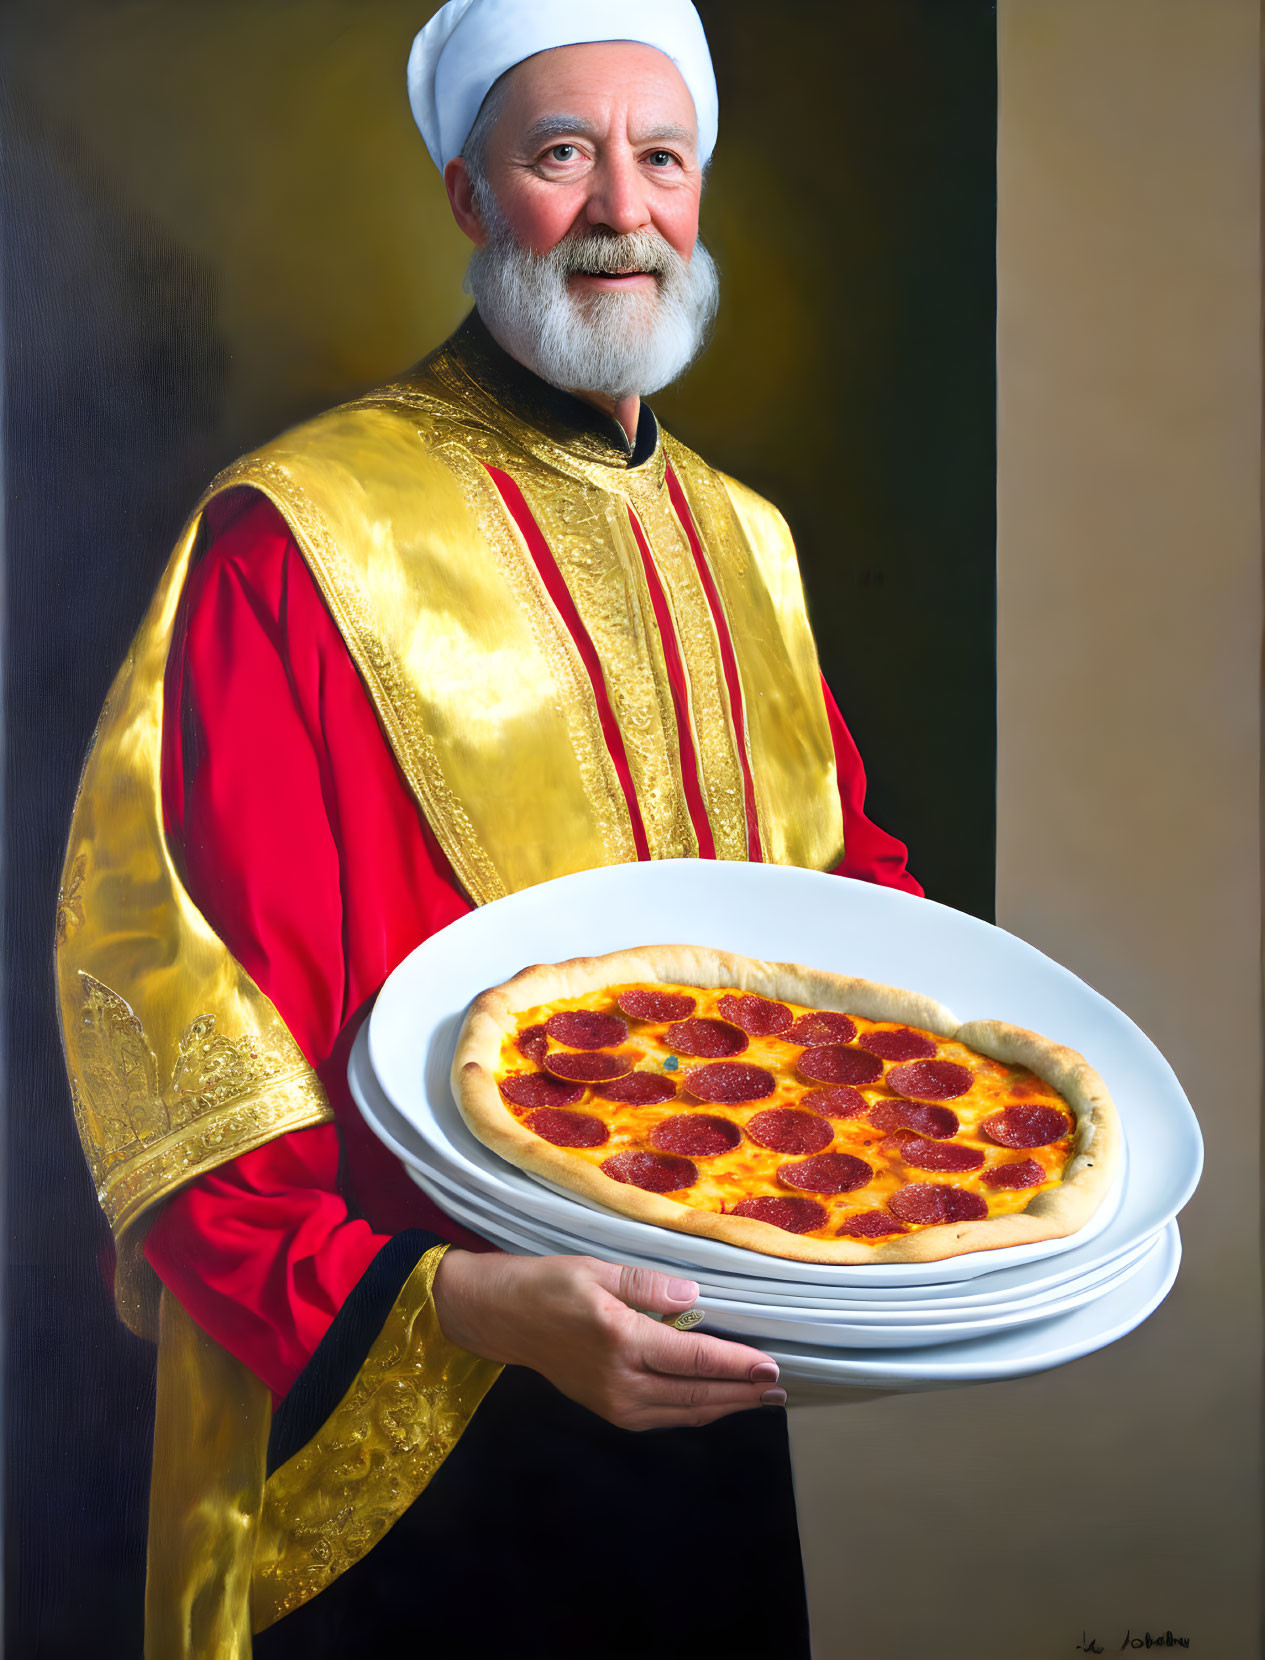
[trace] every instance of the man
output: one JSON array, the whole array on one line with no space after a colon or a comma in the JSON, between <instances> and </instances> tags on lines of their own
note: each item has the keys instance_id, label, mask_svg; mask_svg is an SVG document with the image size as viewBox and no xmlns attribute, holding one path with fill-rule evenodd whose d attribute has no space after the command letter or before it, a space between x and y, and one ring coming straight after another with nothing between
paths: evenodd
<instances>
[{"instance_id":1,"label":"man","mask_svg":"<svg viewBox=\"0 0 1265 1660\"><path fill-rule=\"evenodd\" d=\"M77 1118L120 1249L116 1293L124 1318L161 1339L146 1623L150 1656L251 1652L339 1652L353 1636L368 1652L522 1656L807 1653L783 1414L776 1366L756 1349L674 1329L646 1317L688 1310L695 1285L584 1258L525 1260L494 1253L413 1193L357 1121L345 1089L346 1052L381 981L412 947L474 904L575 869L632 859L696 856L806 864L909 887L902 848L864 819L860 762L819 676L788 533L773 509L663 435L642 399L682 372L703 342L716 302L716 273L697 238L700 191L716 133L716 92L703 31L688 0L603 0L580 7L509 0L454 0L420 33L409 69L413 107L473 253L474 316L413 374L270 444L217 479L179 546L104 712L72 828L59 928L63 1019Z\"/></svg>"}]
</instances>

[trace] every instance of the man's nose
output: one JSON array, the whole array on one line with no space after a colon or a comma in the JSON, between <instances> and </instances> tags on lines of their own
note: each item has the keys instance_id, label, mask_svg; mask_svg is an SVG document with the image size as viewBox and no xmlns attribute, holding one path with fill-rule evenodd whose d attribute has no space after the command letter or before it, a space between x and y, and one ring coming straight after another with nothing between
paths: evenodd
<instances>
[{"instance_id":1,"label":"man's nose","mask_svg":"<svg viewBox=\"0 0 1265 1660\"><path fill-rule=\"evenodd\" d=\"M649 227L650 220L645 184L640 174L634 154L630 151L626 154L606 154L592 175L592 185L585 208L587 222L593 227L603 226L618 234L626 234Z\"/></svg>"}]
</instances>

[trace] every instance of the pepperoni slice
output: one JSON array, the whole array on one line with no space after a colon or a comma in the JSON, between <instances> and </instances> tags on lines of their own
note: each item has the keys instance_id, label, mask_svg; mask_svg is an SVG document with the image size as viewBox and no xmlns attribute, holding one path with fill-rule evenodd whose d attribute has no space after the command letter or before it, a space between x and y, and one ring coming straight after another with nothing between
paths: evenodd
<instances>
[{"instance_id":1,"label":"pepperoni slice","mask_svg":"<svg viewBox=\"0 0 1265 1660\"><path fill-rule=\"evenodd\" d=\"M702 1017L698 1017L674 1023L668 1027L664 1037L668 1047L681 1056L715 1059L737 1055L748 1048L748 1038L742 1030L729 1022Z\"/></svg>"},{"instance_id":2,"label":"pepperoni slice","mask_svg":"<svg viewBox=\"0 0 1265 1660\"><path fill-rule=\"evenodd\" d=\"M1072 1127L1065 1113L1052 1107L1033 1103L1012 1105L983 1119L980 1128L990 1139L1010 1149L1023 1150L1051 1144L1070 1133Z\"/></svg>"},{"instance_id":3,"label":"pepperoni slice","mask_svg":"<svg viewBox=\"0 0 1265 1660\"><path fill-rule=\"evenodd\" d=\"M829 1124L820 1115L782 1106L756 1113L746 1124L747 1135L758 1144L777 1152L790 1155L807 1155L819 1153L831 1143L834 1133Z\"/></svg>"},{"instance_id":4,"label":"pepperoni slice","mask_svg":"<svg viewBox=\"0 0 1265 1660\"><path fill-rule=\"evenodd\" d=\"M836 1231L836 1237L848 1237L862 1239L876 1238L887 1235L908 1233L907 1227L888 1212L872 1210L855 1213L847 1218Z\"/></svg>"},{"instance_id":5,"label":"pepperoni slice","mask_svg":"<svg viewBox=\"0 0 1265 1660\"><path fill-rule=\"evenodd\" d=\"M794 1164L783 1164L777 1171L778 1179L786 1185L811 1193L830 1194L846 1193L867 1185L873 1177L872 1167L863 1160L852 1155L839 1153L825 1153Z\"/></svg>"},{"instance_id":6,"label":"pepperoni slice","mask_svg":"<svg viewBox=\"0 0 1265 1660\"><path fill-rule=\"evenodd\" d=\"M875 1083L883 1074L882 1062L876 1057L855 1049L836 1045L823 1045L805 1050L796 1063L801 1076L812 1082L855 1087Z\"/></svg>"},{"instance_id":7,"label":"pepperoni slice","mask_svg":"<svg viewBox=\"0 0 1265 1660\"><path fill-rule=\"evenodd\" d=\"M521 1054L538 1066L543 1066L548 1047L547 1035L543 1025L537 1024L523 1030L516 1040L516 1046Z\"/></svg>"},{"instance_id":8,"label":"pepperoni slice","mask_svg":"<svg viewBox=\"0 0 1265 1660\"><path fill-rule=\"evenodd\" d=\"M912 1184L894 1193L889 1201L890 1208L902 1221L917 1225L932 1225L941 1223L981 1219L988 1214L986 1201L979 1195L967 1190L943 1184Z\"/></svg>"},{"instance_id":9,"label":"pepperoni slice","mask_svg":"<svg viewBox=\"0 0 1265 1660\"><path fill-rule=\"evenodd\" d=\"M813 1088L807 1091L798 1099L800 1106L828 1118L843 1119L854 1116L864 1111L868 1104L865 1097L856 1089L845 1085Z\"/></svg>"},{"instance_id":10,"label":"pepperoni slice","mask_svg":"<svg viewBox=\"0 0 1265 1660\"><path fill-rule=\"evenodd\" d=\"M798 1017L786 1035L788 1042L805 1047L811 1047L849 1043L855 1038L857 1029L854 1022L845 1014L829 1011L818 1011Z\"/></svg>"},{"instance_id":11,"label":"pepperoni slice","mask_svg":"<svg viewBox=\"0 0 1265 1660\"><path fill-rule=\"evenodd\" d=\"M741 1143L741 1131L735 1123L722 1117L693 1113L687 1113L665 1119L656 1126L650 1138L651 1146L661 1152L682 1155L688 1158L713 1157L732 1150Z\"/></svg>"},{"instance_id":12,"label":"pepperoni slice","mask_svg":"<svg viewBox=\"0 0 1265 1660\"><path fill-rule=\"evenodd\" d=\"M889 1062L904 1062L934 1057L937 1051L933 1040L914 1030L906 1027L892 1030L869 1030L856 1039L859 1047Z\"/></svg>"},{"instance_id":13,"label":"pepperoni slice","mask_svg":"<svg viewBox=\"0 0 1265 1660\"><path fill-rule=\"evenodd\" d=\"M626 1075L633 1070L634 1056L595 1052L556 1051L546 1056L545 1069L554 1076L570 1082L590 1083L607 1082Z\"/></svg>"},{"instance_id":14,"label":"pepperoni slice","mask_svg":"<svg viewBox=\"0 0 1265 1660\"><path fill-rule=\"evenodd\" d=\"M1022 1189L1041 1184L1048 1179L1047 1172L1037 1160L1026 1159L1000 1165L985 1171L981 1179L990 1188L1002 1190Z\"/></svg>"},{"instance_id":15,"label":"pepperoni slice","mask_svg":"<svg viewBox=\"0 0 1265 1660\"><path fill-rule=\"evenodd\" d=\"M544 1028L554 1041L570 1048L587 1051L610 1048L624 1042L629 1035L626 1023L614 1016L595 1011L578 1010L561 1012L550 1017Z\"/></svg>"},{"instance_id":16,"label":"pepperoni slice","mask_svg":"<svg viewBox=\"0 0 1265 1660\"><path fill-rule=\"evenodd\" d=\"M654 1022L682 1021L693 1014L697 1006L696 1000L684 994L638 989L631 989L617 997L617 1005L622 1013L635 1020Z\"/></svg>"},{"instance_id":17,"label":"pepperoni slice","mask_svg":"<svg viewBox=\"0 0 1265 1660\"><path fill-rule=\"evenodd\" d=\"M742 1063L719 1062L692 1069L684 1075L683 1082L686 1090L700 1101L719 1104L733 1104L763 1099L774 1093L776 1081L772 1073L762 1068Z\"/></svg>"},{"instance_id":18,"label":"pepperoni slice","mask_svg":"<svg viewBox=\"0 0 1265 1660\"><path fill-rule=\"evenodd\" d=\"M514 1105L528 1109L568 1107L580 1101L584 1094L583 1086L559 1080L543 1072L512 1075L502 1081L499 1087L503 1096Z\"/></svg>"},{"instance_id":19,"label":"pepperoni slice","mask_svg":"<svg viewBox=\"0 0 1265 1660\"><path fill-rule=\"evenodd\" d=\"M750 1036L771 1036L783 1034L789 1030L793 1021L792 1011L783 1004L752 994L727 994L719 998L716 1006L721 1016L739 1027Z\"/></svg>"},{"instance_id":20,"label":"pepperoni slice","mask_svg":"<svg viewBox=\"0 0 1265 1660\"><path fill-rule=\"evenodd\" d=\"M900 1129L909 1129L936 1140L945 1140L955 1135L960 1127L959 1117L950 1108L922 1103L893 1100L882 1100L871 1106L868 1115L869 1123L885 1134Z\"/></svg>"},{"instance_id":21,"label":"pepperoni slice","mask_svg":"<svg viewBox=\"0 0 1265 1660\"><path fill-rule=\"evenodd\" d=\"M550 1108L543 1108L530 1113L525 1120L527 1127L547 1141L558 1147L597 1147L606 1143L609 1138L608 1128L602 1120L591 1115Z\"/></svg>"},{"instance_id":22,"label":"pepperoni slice","mask_svg":"<svg viewBox=\"0 0 1265 1660\"><path fill-rule=\"evenodd\" d=\"M894 1138L904 1161L915 1168L940 1172L963 1172L979 1168L986 1160L982 1150L951 1142L930 1140L920 1135L901 1131Z\"/></svg>"},{"instance_id":23,"label":"pepperoni slice","mask_svg":"<svg viewBox=\"0 0 1265 1660\"><path fill-rule=\"evenodd\" d=\"M970 1069L949 1060L924 1060L894 1067L888 1071L885 1082L897 1094L921 1101L942 1101L959 1097L968 1091L973 1081Z\"/></svg>"},{"instance_id":24,"label":"pepperoni slice","mask_svg":"<svg viewBox=\"0 0 1265 1660\"><path fill-rule=\"evenodd\" d=\"M732 1214L762 1221L794 1234L806 1234L824 1226L828 1218L827 1209L815 1200L799 1197L759 1197L741 1201L733 1207Z\"/></svg>"},{"instance_id":25,"label":"pepperoni slice","mask_svg":"<svg viewBox=\"0 0 1265 1660\"><path fill-rule=\"evenodd\" d=\"M639 1105L656 1105L677 1098L677 1086L672 1080L662 1075L645 1072L633 1071L624 1077L608 1083L601 1083L595 1086L594 1093L603 1099L624 1104Z\"/></svg>"},{"instance_id":26,"label":"pepperoni slice","mask_svg":"<svg viewBox=\"0 0 1265 1660\"><path fill-rule=\"evenodd\" d=\"M642 1151L628 1151L611 1156L603 1161L600 1167L607 1175L618 1181L655 1193L667 1193L693 1186L698 1180L697 1167L687 1158Z\"/></svg>"}]
</instances>

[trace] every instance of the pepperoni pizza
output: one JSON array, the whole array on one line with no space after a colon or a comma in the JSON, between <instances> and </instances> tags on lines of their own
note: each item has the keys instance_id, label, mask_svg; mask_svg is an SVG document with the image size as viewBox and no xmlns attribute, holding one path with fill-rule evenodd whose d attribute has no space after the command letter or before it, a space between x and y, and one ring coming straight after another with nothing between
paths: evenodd
<instances>
[{"instance_id":1,"label":"pepperoni pizza","mask_svg":"<svg viewBox=\"0 0 1265 1660\"><path fill-rule=\"evenodd\" d=\"M767 963L699 947L661 946L530 968L474 1001L458 1044L452 1082L464 1117L477 1137L511 1162L607 1207L645 1221L798 1260L843 1263L921 1261L1067 1235L1082 1226L1104 1198L1118 1163L1120 1140L1114 1108L1101 1080L1077 1053L1023 1029L990 1020L960 1025L945 1007L920 994L789 964Z\"/></svg>"}]
</instances>

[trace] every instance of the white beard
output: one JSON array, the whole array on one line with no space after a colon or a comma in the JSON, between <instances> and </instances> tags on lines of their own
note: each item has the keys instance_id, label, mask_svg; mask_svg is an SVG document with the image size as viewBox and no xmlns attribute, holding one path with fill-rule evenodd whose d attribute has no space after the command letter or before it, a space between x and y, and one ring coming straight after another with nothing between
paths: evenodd
<instances>
[{"instance_id":1,"label":"white beard","mask_svg":"<svg viewBox=\"0 0 1265 1660\"><path fill-rule=\"evenodd\" d=\"M705 345L718 305L719 279L715 263L700 240L688 262L658 233L570 235L545 254L536 254L515 240L494 202L485 199L482 205L490 241L472 255L464 283L487 327L504 349L549 383L568 391L596 392L612 399L651 395L680 376ZM573 294L568 285L570 275L632 268L655 273L658 288L653 292Z\"/></svg>"}]
</instances>

